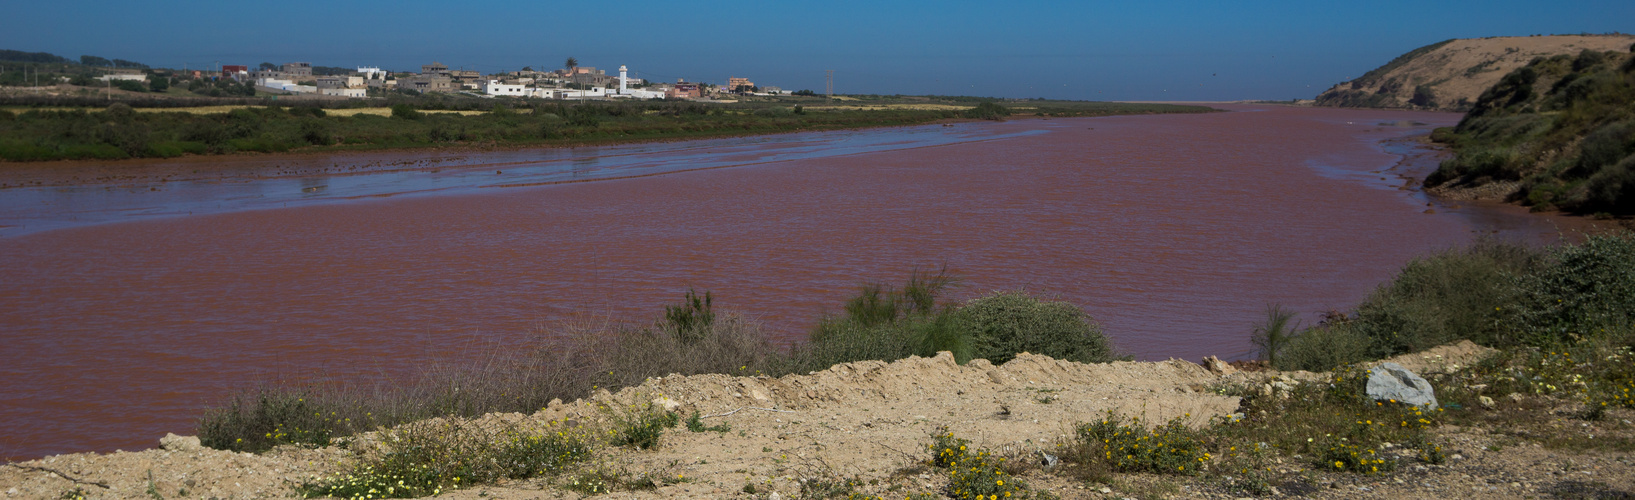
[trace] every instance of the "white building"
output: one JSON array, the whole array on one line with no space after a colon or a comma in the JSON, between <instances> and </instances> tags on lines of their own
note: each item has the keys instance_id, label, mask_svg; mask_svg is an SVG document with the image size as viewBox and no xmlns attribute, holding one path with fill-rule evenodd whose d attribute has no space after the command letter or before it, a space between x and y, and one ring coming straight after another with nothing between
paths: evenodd
<instances>
[{"instance_id":1,"label":"white building","mask_svg":"<svg viewBox=\"0 0 1635 500\"><path fill-rule=\"evenodd\" d=\"M363 98L367 97L367 88L324 88L319 90L320 95L339 96L351 98ZM299 87L306 87L304 86L296 86Z\"/></svg>"},{"instance_id":2,"label":"white building","mask_svg":"<svg viewBox=\"0 0 1635 500\"><path fill-rule=\"evenodd\" d=\"M606 96L610 98L650 99L664 99L666 96L666 92L653 90L639 89L626 89L617 94Z\"/></svg>"},{"instance_id":3,"label":"white building","mask_svg":"<svg viewBox=\"0 0 1635 500\"><path fill-rule=\"evenodd\" d=\"M565 92L567 92L567 89L553 88L533 88L531 96L546 99L562 99L566 98Z\"/></svg>"},{"instance_id":4,"label":"white building","mask_svg":"<svg viewBox=\"0 0 1635 500\"><path fill-rule=\"evenodd\" d=\"M663 99L665 96L665 92L639 89L632 89L628 88L629 84L642 82L639 79L628 78L628 68L622 64L619 69L619 87L616 94L608 95L605 97L612 98L657 99Z\"/></svg>"},{"instance_id":5,"label":"white building","mask_svg":"<svg viewBox=\"0 0 1635 500\"><path fill-rule=\"evenodd\" d=\"M605 98L609 96L608 89L601 87L593 87L589 89L556 89L559 96L563 99L588 99Z\"/></svg>"},{"instance_id":6,"label":"white building","mask_svg":"<svg viewBox=\"0 0 1635 500\"><path fill-rule=\"evenodd\" d=\"M487 80L482 85L481 89L484 94L496 96L515 96L520 97L529 96L533 94L526 85L518 84L508 84L502 83L496 80Z\"/></svg>"},{"instance_id":7,"label":"white building","mask_svg":"<svg viewBox=\"0 0 1635 500\"><path fill-rule=\"evenodd\" d=\"M117 80L140 81L146 82L148 75L139 73L120 73L118 74L110 74L97 77L98 80L105 81Z\"/></svg>"},{"instance_id":8,"label":"white building","mask_svg":"<svg viewBox=\"0 0 1635 500\"><path fill-rule=\"evenodd\" d=\"M261 78L256 81L256 85L270 89L295 93L307 93L311 94L318 93L318 87L311 85L297 85L294 81L272 78Z\"/></svg>"}]
</instances>

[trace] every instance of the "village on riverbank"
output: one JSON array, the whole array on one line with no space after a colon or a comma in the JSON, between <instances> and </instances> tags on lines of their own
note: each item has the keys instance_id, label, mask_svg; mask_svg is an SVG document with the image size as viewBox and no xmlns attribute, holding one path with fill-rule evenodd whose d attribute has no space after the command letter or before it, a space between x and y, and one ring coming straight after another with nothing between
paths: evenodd
<instances>
[{"instance_id":1,"label":"village on riverbank","mask_svg":"<svg viewBox=\"0 0 1635 500\"><path fill-rule=\"evenodd\" d=\"M116 90L122 94L154 94L171 96L356 98L379 97L393 94L418 95L431 92L481 97L508 97L574 100L645 99L676 99L721 100L741 96L819 95L811 90L793 91L770 85L759 85L748 78L732 76L717 83L691 82L679 77L675 82L651 81L634 76L631 70L621 64L615 76L602 68L580 66L576 58L568 57L562 69L538 70L530 66L488 74L435 62L420 66L419 71L392 71L370 66L351 68L316 66L307 62L261 63L257 66L221 64L211 68L154 68L139 62L86 55L76 61L50 53L0 50L0 85L24 88L34 92L69 94L101 91L110 99ZM832 83L824 95L832 97Z\"/></svg>"}]
</instances>

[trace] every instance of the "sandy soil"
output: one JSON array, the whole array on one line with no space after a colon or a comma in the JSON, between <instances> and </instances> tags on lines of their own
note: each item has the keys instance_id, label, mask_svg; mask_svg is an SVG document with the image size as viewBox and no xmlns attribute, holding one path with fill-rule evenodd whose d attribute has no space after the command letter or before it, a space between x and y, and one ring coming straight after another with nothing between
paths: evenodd
<instances>
[{"instance_id":1,"label":"sandy soil","mask_svg":"<svg viewBox=\"0 0 1635 500\"><path fill-rule=\"evenodd\" d=\"M1179 360L1086 365L1025 354L999 367L980 360L959 367L945 352L939 357L843 364L821 372L777 378L712 375L663 377L611 394L604 391L585 400L554 404L532 415L509 414L484 417L516 423L561 421L596 422L607 415L596 406L654 401L684 414L703 413L707 425L729 424L731 431L694 433L679 428L666 434L659 449L644 451L608 447L600 453L600 465L652 477L679 477L685 480L643 492L618 492L610 498L765 498L778 491L781 498L796 498L802 479L847 477L874 484L859 488L872 494L940 490L943 481L920 466L930 434L942 427L998 453L1024 454L1052 448L1076 423L1102 417L1107 411L1159 421L1178 417L1199 424L1236 411L1240 400L1213 391L1224 383L1257 385L1322 377L1312 373L1240 372L1219 361L1200 364ZM343 469L354 453L333 447L321 449L282 448L260 455L201 449L193 439L168 436L162 448L136 452L62 455L0 467L0 489L4 498L55 498L76 488L95 498L152 498L149 488L165 497L250 498L291 497L293 482ZM1446 428L1441 432L1452 444L1453 458L1444 466L1416 465L1388 479L1349 475L1318 476L1312 483L1286 483L1279 494L1323 498L1388 497L1428 498L1461 491L1494 497L1626 495L1635 488L1635 463L1622 456L1554 452L1481 429ZM1113 498L1145 495L1231 499L1234 495L1202 479L1126 475L1109 487L1039 474L1030 481L1065 498ZM448 498L577 498L581 496L536 478L443 493ZM1390 360L1422 372L1453 370L1476 361L1488 351L1467 342ZM745 493L745 484L755 485L756 494Z\"/></svg>"}]
</instances>

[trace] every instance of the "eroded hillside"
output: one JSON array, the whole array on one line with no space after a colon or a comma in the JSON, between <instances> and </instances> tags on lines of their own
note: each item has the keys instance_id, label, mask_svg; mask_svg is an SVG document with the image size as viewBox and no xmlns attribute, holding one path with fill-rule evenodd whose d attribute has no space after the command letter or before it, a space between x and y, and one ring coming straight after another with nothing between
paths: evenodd
<instances>
[{"instance_id":1,"label":"eroded hillside","mask_svg":"<svg viewBox=\"0 0 1635 500\"><path fill-rule=\"evenodd\" d=\"M1571 35L1466 39L1452 39L1422 47L1401 56L1353 80L1336 85L1317 97L1317 104L1322 106L1353 107L1413 108L1453 111L1467 111L1475 104L1481 94L1511 72L1526 65L1535 58L1577 54L1586 49L1600 51L1627 51L1635 39L1635 35Z\"/></svg>"}]
</instances>

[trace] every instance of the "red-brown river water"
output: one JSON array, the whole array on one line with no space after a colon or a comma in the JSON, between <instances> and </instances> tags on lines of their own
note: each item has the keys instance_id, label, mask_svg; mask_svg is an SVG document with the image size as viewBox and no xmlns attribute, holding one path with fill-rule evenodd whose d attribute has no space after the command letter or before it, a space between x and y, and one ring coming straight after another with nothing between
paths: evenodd
<instances>
[{"instance_id":1,"label":"red-brown river water","mask_svg":"<svg viewBox=\"0 0 1635 500\"><path fill-rule=\"evenodd\" d=\"M9 459L75 451L149 448L166 432L189 434L202 407L254 382L316 374L364 379L402 372L418 364L526 341L538 325L588 312L641 322L654 317L690 287L714 292L717 306L758 318L793 342L865 280L899 282L913 269L945 265L964 279L954 298L970 298L993 290L1024 289L1079 304L1104 325L1118 347L1140 359L1247 356L1249 330L1269 302L1309 313L1350 308L1409 259L1492 231L1536 243L1557 238L1556 220L1508 207L1453 207L1403 188L1403 176L1424 176L1435 158L1394 140L1457 121L1454 114L1227 105L1228 113L1036 120L791 135L762 144L749 139L607 149L670 165L589 182L484 188L564 180L544 174L515 181L463 181L446 171L438 188L376 186L305 204L299 195L344 182L360 185L414 172L300 180L283 200L277 180L191 191L176 198L142 198L165 217L109 219L122 194L70 193L91 207L62 220L49 191L0 191L1 226L48 225L0 237L0 450ZM567 162L575 151L477 153L469 162L526 163L531 154ZM232 205L243 189L259 190L278 204ZM823 152L857 140L873 145L833 154ZM701 161L691 170L687 155L733 150ZM756 152L808 148L790 156Z\"/></svg>"}]
</instances>

